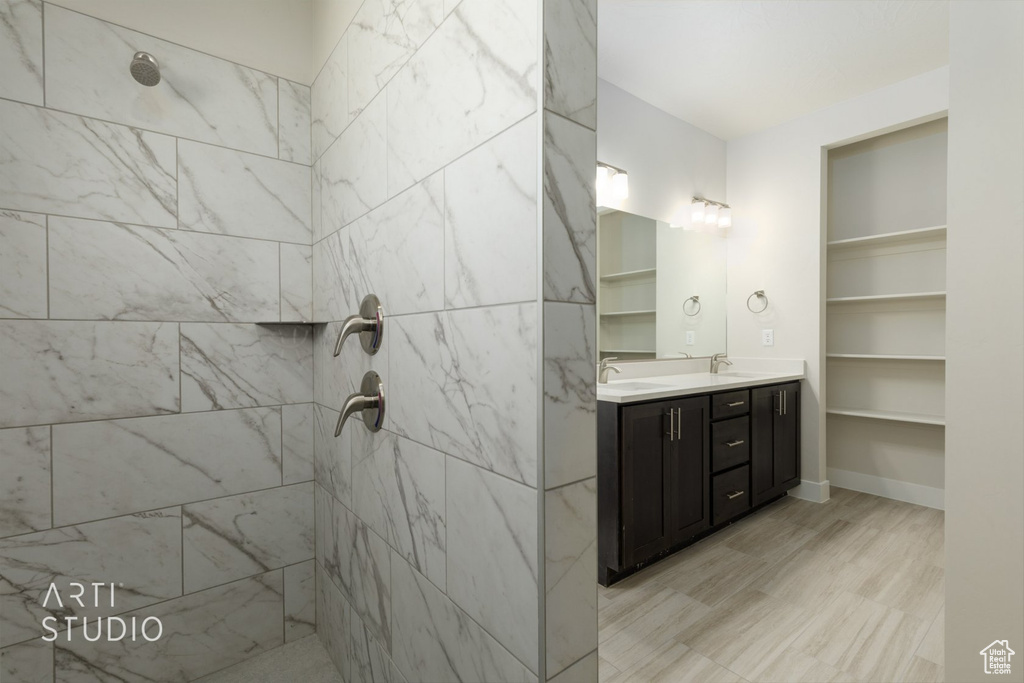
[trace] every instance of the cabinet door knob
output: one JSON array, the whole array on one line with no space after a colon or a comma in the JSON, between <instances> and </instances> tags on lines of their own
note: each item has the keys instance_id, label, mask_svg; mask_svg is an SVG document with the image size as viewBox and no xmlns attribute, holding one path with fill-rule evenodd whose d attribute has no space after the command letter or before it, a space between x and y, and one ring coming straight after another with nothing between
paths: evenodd
<instances>
[{"instance_id":1,"label":"cabinet door knob","mask_svg":"<svg viewBox=\"0 0 1024 683\"><path fill-rule=\"evenodd\" d=\"M734 447L744 444L746 442L743 440L734 440L736 441L725 442L724 446L725 445L731 448Z\"/></svg>"},{"instance_id":2,"label":"cabinet door knob","mask_svg":"<svg viewBox=\"0 0 1024 683\"><path fill-rule=\"evenodd\" d=\"M741 406L745 404L745 401L737 401L735 402L726 403L727 407L736 407Z\"/></svg>"},{"instance_id":3,"label":"cabinet door knob","mask_svg":"<svg viewBox=\"0 0 1024 683\"><path fill-rule=\"evenodd\" d=\"M726 494L726 497L731 500L732 499L736 498L743 495L746 491L735 491L731 493Z\"/></svg>"}]
</instances>

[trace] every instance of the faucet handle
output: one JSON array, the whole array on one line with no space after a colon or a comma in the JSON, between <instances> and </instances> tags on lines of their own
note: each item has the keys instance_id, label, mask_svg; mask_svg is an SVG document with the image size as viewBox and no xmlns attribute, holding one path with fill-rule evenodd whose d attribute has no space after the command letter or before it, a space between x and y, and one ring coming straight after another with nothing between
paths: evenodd
<instances>
[{"instance_id":1,"label":"faucet handle","mask_svg":"<svg viewBox=\"0 0 1024 683\"><path fill-rule=\"evenodd\" d=\"M600 361L600 368L603 369L608 367L608 363L619 359L616 357L606 357Z\"/></svg>"},{"instance_id":2,"label":"faucet handle","mask_svg":"<svg viewBox=\"0 0 1024 683\"><path fill-rule=\"evenodd\" d=\"M377 296L369 293L361 302L359 313L348 318L344 321L335 346L333 355L337 357L341 352L344 342L350 334L358 333L363 350L370 355L375 355L382 345L384 333L384 318L383 309Z\"/></svg>"},{"instance_id":3,"label":"faucet handle","mask_svg":"<svg viewBox=\"0 0 1024 683\"><path fill-rule=\"evenodd\" d=\"M376 432L381 429L385 413L385 395L383 381L377 373L371 370L364 375L359 392L349 396L344 405L336 425L334 436L339 436L347 419L356 412L361 412L365 426L372 432Z\"/></svg>"}]
</instances>

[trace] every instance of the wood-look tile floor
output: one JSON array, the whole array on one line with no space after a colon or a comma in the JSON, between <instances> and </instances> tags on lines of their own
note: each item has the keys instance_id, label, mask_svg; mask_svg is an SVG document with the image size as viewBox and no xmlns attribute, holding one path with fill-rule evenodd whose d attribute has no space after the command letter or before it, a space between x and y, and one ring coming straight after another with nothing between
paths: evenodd
<instances>
[{"instance_id":1,"label":"wood-look tile floor","mask_svg":"<svg viewBox=\"0 0 1024 683\"><path fill-rule=\"evenodd\" d=\"M787 497L716 534L609 588L599 587L599 670L601 683L633 681L798 682L927 682L943 680L944 596L944 512L833 487L829 503L818 504Z\"/></svg>"}]
</instances>

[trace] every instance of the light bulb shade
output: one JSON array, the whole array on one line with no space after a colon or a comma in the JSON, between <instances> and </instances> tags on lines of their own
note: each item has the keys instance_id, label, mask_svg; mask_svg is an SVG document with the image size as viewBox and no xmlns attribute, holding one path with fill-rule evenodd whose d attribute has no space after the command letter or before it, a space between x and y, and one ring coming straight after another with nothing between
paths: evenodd
<instances>
[{"instance_id":1,"label":"light bulb shade","mask_svg":"<svg viewBox=\"0 0 1024 683\"><path fill-rule=\"evenodd\" d=\"M731 208L727 207L721 207L718 213L718 221L717 223L719 228L730 228L732 225L732 221Z\"/></svg>"},{"instance_id":2,"label":"light bulb shade","mask_svg":"<svg viewBox=\"0 0 1024 683\"><path fill-rule=\"evenodd\" d=\"M624 172L617 172L611 178L611 193L614 200L620 202L629 197L628 174Z\"/></svg>"},{"instance_id":3,"label":"light bulb shade","mask_svg":"<svg viewBox=\"0 0 1024 683\"><path fill-rule=\"evenodd\" d=\"M697 229L704 223L706 206L705 202L701 201L694 201L691 205L691 224L692 229Z\"/></svg>"},{"instance_id":4,"label":"light bulb shade","mask_svg":"<svg viewBox=\"0 0 1024 683\"><path fill-rule=\"evenodd\" d=\"M598 206L605 206L609 203L608 198L610 187L610 169L604 166L597 166L596 181L596 197Z\"/></svg>"},{"instance_id":5,"label":"light bulb shade","mask_svg":"<svg viewBox=\"0 0 1024 683\"><path fill-rule=\"evenodd\" d=\"M716 226L718 222L719 208L717 205L711 204L707 206L705 212L704 223L708 226Z\"/></svg>"}]
</instances>

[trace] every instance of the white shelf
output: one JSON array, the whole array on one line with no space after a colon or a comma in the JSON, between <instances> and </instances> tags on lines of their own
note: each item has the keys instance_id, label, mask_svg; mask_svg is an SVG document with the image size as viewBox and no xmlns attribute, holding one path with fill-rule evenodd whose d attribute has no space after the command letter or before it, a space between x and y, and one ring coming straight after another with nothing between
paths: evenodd
<instances>
[{"instance_id":1,"label":"white shelf","mask_svg":"<svg viewBox=\"0 0 1024 683\"><path fill-rule=\"evenodd\" d=\"M601 282L612 282L622 280L637 278L641 278L647 276L652 276L656 274L656 268L648 268L650 269L645 269L615 273L600 276Z\"/></svg>"},{"instance_id":2,"label":"white shelf","mask_svg":"<svg viewBox=\"0 0 1024 683\"><path fill-rule=\"evenodd\" d=\"M880 410L836 408L826 408L826 414L901 422L940 426L945 426L945 419L941 416Z\"/></svg>"},{"instance_id":3,"label":"white shelf","mask_svg":"<svg viewBox=\"0 0 1024 683\"><path fill-rule=\"evenodd\" d=\"M653 349L602 349L599 353L610 353L633 354L653 354L657 352Z\"/></svg>"},{"instance_id":4,"label":"white shelf","mask_svg":"<svg viewBox=\"0 0 1024 683\"><path fill-rule=\"evenodd\" d=\"M842 297L827 298L826 302L830 304L856 303L863 302L879 302L924 300L945 299L947 293L943 291L941 292L931 292L909 293L877 295Z\"/></svg>"},{"instance_id":5,"label":"white shelf","mask_svg":"<svg viewBox=\"0 0 1024 683\"><path fill-rule=\"evenodd\" d=\"M856 354L826 353L826 358L848 359L883 360L908 361L930 361L945 362L945 356L923 355L900 355L878 354Z\"/></svg>"},{"instance_id":6,"label":"white shelf","mask_svg":"<svg viewBox=\"0 0 1024 683\"><path fill-rule=\"evenodd\" d=\"M932 227L853 238L831 241L826 244L831 249L841 249L849 247L876 246L892 243L928 239L945 235L947 230L946 225Z\"/></svg>"},{"instance_id":7,"label":"white shelf","mask_svg":"<svg viewBox=\"0 0 1024 683\"><path fill-rule=\"evenodd\" d=\"M649 310L622 311L600 313L600 317L621 317L630 316L649 315L653 315L657 312L653 309Z\"/></svg>"}]
</instances>

